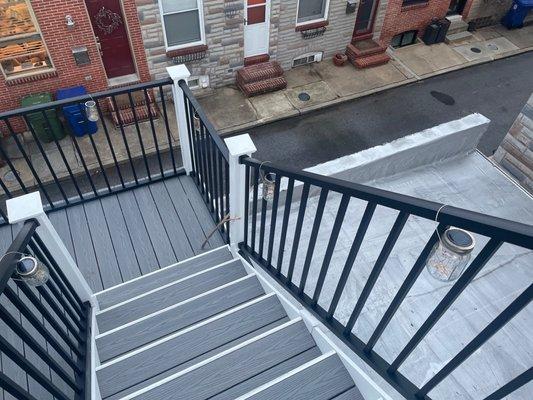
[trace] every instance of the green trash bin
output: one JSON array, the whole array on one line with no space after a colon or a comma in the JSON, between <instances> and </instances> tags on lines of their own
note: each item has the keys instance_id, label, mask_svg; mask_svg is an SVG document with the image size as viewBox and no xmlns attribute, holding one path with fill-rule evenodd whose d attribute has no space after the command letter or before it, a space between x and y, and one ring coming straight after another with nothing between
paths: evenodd
<instances>
[{"instance_id":1,"label":"green trash bin","mask_svg":"<svg viewBox=\"0 0 533 400\"><path fill-rule=\"evenodd\" d=\"M53 141L54 139L58 140L64 138L67 133L63 130L61 122L55 109L49 109L45 111L46 117L42 111L31 113L26 115L28 121L40 141L47 143ZM49 103L53 101L51 93L38 93L25 96L21 101L22 108L41 104Z\"/></svg>"}]
</instances>

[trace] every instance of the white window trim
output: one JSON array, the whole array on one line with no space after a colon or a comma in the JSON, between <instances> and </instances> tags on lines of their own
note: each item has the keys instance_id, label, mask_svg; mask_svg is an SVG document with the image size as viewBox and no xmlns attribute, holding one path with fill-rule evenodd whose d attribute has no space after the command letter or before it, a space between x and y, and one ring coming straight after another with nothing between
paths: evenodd
<instances>
[{"instance_id":1,"label":"white window trim","mask_svg":"<svg viewBox=\"0 0 533 400\"><path fill-rule=\"evenodd\" d=\"M25 0L29 11L30 17L37 31L33 33L21 34L17 35L9 36L9 38L4 38L0 39L0 43L4 41L17 40L21 40L37 35L39 35L47 54L49 60L51 65L49 68L44 69L44 68L37 71L29 71L25 73L18 73L14 75L7 75L4 70L0 64L0 70L5 80L8 81L16 80L20 78L48 73L56 71L52 58L36 17L34 13L33 8L29 0Z\"/></svg>"},{"instance_id":2,"label":"white window trim","mask_svg":"<svg viewBox=\"0 0 533 400\"><path fill-rule=\"evenodd\" d=\"M303 22L298 22L298 18L299 10L300 0L297 0L296 21L296 26L303 26L319 22L323 22L328 20L330 1L331 0L325 0L326 4L324 12L324 17L316 19Z\"/></svg>"},{"instance_id":3,"label":"white window trim","mask_svg":"<svg viewBox=\"0 0 533 400\"><path fill-rule=\"evenodd\" d=\"M205 45L206 42L205 37L204 14L203 4L203 0L196 0L198 9L200 30L201 40L199 41L187 43L179 45L169 46L167 39L164 19L164 15L167 15L163 11L162 2L158 1L159 8L160 12L161 20L166 51L178 50L181 49L201 45ZM183 12L195 10L195 9L181 11ZM177 14L177 12L173 13L166 13L169 14Z\"/></svg>"}]
</instances>

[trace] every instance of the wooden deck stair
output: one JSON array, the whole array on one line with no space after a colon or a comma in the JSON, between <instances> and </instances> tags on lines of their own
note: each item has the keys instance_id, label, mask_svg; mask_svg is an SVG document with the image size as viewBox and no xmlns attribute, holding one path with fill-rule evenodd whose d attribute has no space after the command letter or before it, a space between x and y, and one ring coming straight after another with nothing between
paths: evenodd
<instances>
[{"instance_id":1,"label":"wooden deck stair","mask_svg":"<svg viewBox=\"0 0 533 400\"><path fill-rule=\"evenodd\" d=\"M378 43L371 39L366 39L368 40L355 41L348 45L346 49L346 54L351 63L357 68L361 69L386 64L390 59L386 52L386 47Z\"/></svg>"},{"instance_id":2,"label":"wooden deck stair","mask_svg":"<svg viewBox=\"0 0 533 400\"><path fill-rule=\"evenodd\" d=\"M284 76L284 72L280 64L275 61L269 61L242 67L237 73L237 85L246 96L249 97L266 93L283 89L287 87L287 82Z\"/></svg>"},{"instance_id":3,"label":"wooden deck stair","mask_svg":"<svg viewBox=\"0 0 533 400\"><path fill-rule=\"evenodd\" d=\"M97 298L100 308L96 315L97 333L95 339L99 362L96 371L97 382L102 399L181 399L186 400L221 399L309 399L326 400L363 399L340 358L334 351L322 353L301 318L290 318L275 293L266 293L257 276L247 270L240 259L234 259L228 247L224 246L98 293Z\"/></svg>"}]
</instances>

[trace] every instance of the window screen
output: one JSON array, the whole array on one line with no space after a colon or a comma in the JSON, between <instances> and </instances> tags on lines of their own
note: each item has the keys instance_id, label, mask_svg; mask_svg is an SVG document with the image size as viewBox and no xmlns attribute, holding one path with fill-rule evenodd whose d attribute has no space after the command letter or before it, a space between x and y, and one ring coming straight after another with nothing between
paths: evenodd
<instances>
[{"instance_id":1,"label":"window screen","mask_svg":"<svg viewBox=\"0 0 533 400\"><path fill-rule=\"evenodd\" d=\"M162 7L166 38L168 47L177 46L198 42L202 39L201 34L200 17L197 0L182 0L178 1L172 0L162 0Z\"/></svg>"},{"instance_id":2,"label":"window screen","mask_svg":"<svg viewBox=\"0 0 533 400\"><path fill-rule=\"evenodd\" d=\"M327 0L299 0L298 17L298 23L306 22L314 20L319 19L325 18L325 12L326 4Z\"/></svg>"}]
</instances>

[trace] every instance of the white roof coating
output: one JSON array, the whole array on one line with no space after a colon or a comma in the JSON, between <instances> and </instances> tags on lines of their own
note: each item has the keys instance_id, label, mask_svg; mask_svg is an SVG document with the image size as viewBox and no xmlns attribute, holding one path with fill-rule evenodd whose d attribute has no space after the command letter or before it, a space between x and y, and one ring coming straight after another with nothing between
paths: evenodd
<instances>
[{"instance_id":1,"label":"white roof coating","mask_svg":"<svg viewBox=\"0 0 533 400\"><path fill-rule=\"evenodd\" d=\"M400 370L416 384L423 385L533 281L533 252L510 245L503 245L495 255L406 361ZM368 182L368 185L533 225L533 199L480 153L473 151L437 163L419 167ZM429 395L435 399L477 399L485 397L504 384L533 365L533 307L531 303ZM411 216L389 258L353 330L362 340L367 341L435 228L435 222ZM453 284L436 281L424 270L374 349L390 363L424 321ZM349 317L398 213L379 206L375 213L334 317L345 323ZM351 199L326 279L319 304L328 308L367 202ZM341 195L329 192L305 291L312 296L339 205ZM318 202L318 190L309 199L295 267L293 282L299 283ZM299 204L297 199L292 203L282 273L287 273ZM529 400L533 391L533 383L530 382L507 398ZM487 239L476 234L476 246L473 257L481 250ZM274 238L273 265L278 261L279 233ZM280 233L283 210L281 205L278 210L276 232ZM268 249L268 233L263 248ZM350 178L345 172L343 179ZM266 220L270 221L270 210Z\"/></svg>"}]
</instances>

